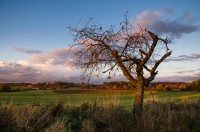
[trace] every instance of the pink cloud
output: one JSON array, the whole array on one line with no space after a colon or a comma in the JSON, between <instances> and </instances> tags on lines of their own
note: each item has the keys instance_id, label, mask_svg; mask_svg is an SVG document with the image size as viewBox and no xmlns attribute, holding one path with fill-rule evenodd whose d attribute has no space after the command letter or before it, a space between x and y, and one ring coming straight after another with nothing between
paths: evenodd
<instances>
[{"instance_id":1,"label":"pink cloud","mask_svg":"<svg viewBox=\"0 0 200 132\"><path fill-rule=\"evenodd\" d=\"M65 79L68 79L71 75L79 77L80 75L80 70L79 72L75 71L72 70L73 64L73 60L71 56L72 54L70 48L63 48L59 49L55 49L50 51L45 54L35 55L31 57L30 57L28 61L22 60L14 62L6 62L0 61L0 82L32 82L30 83L49 81L55 81L59 80L64 81L68 81Z\"/></svg>"},{"instance_id":2,"label":"pink cloud","mask_svg":"<svg viewBox=\"0 0 200 132\"><path fill-rule=\"evenodd\" d=\"M34 56L29 59L30 62L35 64L40 63L44 63L49 60L47 56L43 55L36 55L38 56Z\"/></svg>"},{"instance_id":3,"label":"pink cloud","mask_svg":"<svg viewBox=\"0 0 200 132\"><path fill-rule=\"evenodd\" d=\"M48 52L48 56L49 55L62 58L68 58L72 56L73 52L72 48L63 48L59 49L55 49Z\"/></svg>"},{"instance_id":4,"label":"pink cloud","mask_svg":"<svg viewBox=\"0 0 200 132\"><path fill-rule=\"evenodd\" d=\"M70 48L63 48L59 49L55 49L50 51L46 54L34 56L29 59L30 62L34 64L47 64L56 66L57 65L61 65L69 67L73 67L73 60L74 50L73 50Z\"/></svg>"},{"instance_id":5,"label":"pink cloud","mask_svg":"<svg viewBox=\"0 0 200 132\"><path fill-rule=\"evenodd\" d=\"M34 64L34 65L26 61L20 61L7 63L1 61L0 64L4 64L0 66L0 82L26 82L35 83L49 81L63 81L78 82L82 82L80 74L81 74L81 71L75 70L70 69L72 68L67 68L59 65L53 66L55 65L43 64ZM163 77L159 76L153 81L161 81L186 82L190 82L196 80L200 78L199 69L195 71L193 70L188 70L181 71L177 74L188 72L193 72L193 76L186 75L180 74L182 75L178 75ZM91 78L90 83L93 83L100 84L104 82L117 81L126 81L126 79L123 75L119 75L113 76L109 79L108 80L106 76L103 76L97 77L93 75Z\"/></svg>"},{"instance_id":6,"label":"pink cloud","mask_svg":"<svg viewBox=\"0 0 200 132\"><path fill-rule=\"evenodd\" d=\"M1 62L0 64L4 64L2 65L0 65L0 82L24 82L35 83L49 81L66 81L70 80L70 76L75 76L78 78L82 78L80 76L80 71L74 71L70 68L64 67L65 66L46 64L33 64L26 61L19 61L15 62L11 62L7 63L5 62ZM81 79L79 79L78 80L74 80L77 81Z\"/></svg>"},{"instance_id":7,"label":"pink cloud","mask_svg":"<svg viewBox=\"0 0 200 132\"><path fill-rule=\"evenodd\" d=\"M151 11L145 10L145 11L137 16L137 21L139 25L145 28L147 28L154 23L156 22L154 21L157 21L161 15L161 13L157 11Z\"/></svg>"},{"instance_id":8,"label":"pink cloud","mask_svg":"<svg viewBox=\"0 0 200 132\"><path fill-rule=\"evenodd\" d=\"M33 79L40 75L40 70L28 65L21 62L13 62L9 63L4 63L4 67L3 65L0 69L0 82L26 82L32 80L30 79L35 80Z\"/></svg>"}]
</instances>

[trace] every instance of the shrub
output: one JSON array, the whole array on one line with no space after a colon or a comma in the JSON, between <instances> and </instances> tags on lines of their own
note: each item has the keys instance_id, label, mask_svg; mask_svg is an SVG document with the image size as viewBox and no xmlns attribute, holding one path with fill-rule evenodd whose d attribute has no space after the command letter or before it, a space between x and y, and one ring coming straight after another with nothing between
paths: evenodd
<instances>
[{"instance_id":1,"label":"shrub","mask_svg":"<svg viewBox=\"0 0 200 132\"><path fill-rule=\"evenodd\" d=\"M56 120L53 124L46 129L45 132L65 132L66 130L66 128L64 122L59 120Z\"/></svg>"},{"instance_id":2,"label":"shrub","mask_svg":"<svg viewBox=\"0 0 200 132\"><path fill-rule=\"evenodd\" d=\"M50 113L50 107L48 106L34 106L27 105L23 106L16 106L15 109L15 118L17 125L17 129L21 131L37 131L42 130L47 127L52 123L53 119Z\"/></svg>"},{"instance_id":3,"label":"shrub","mask_svg":"<svg viewBox=\"0 0 200 132\"><path fill-rule=\"evenodd\" d=\"M188 91L192 90L192 88L190 84L181 84L179 87L180 90L183 91Z\"/></svg>"},{"instance_id":4,"label":"shrub","mask_svg":"<svg viewBox=\"0 0 200 132\"><path fill-rule=\"evenodd\" d=\"M159 84L157 85L156 86L156 90L160 91L164 90L164 88L163 84Z\"/></svg>"},{"instance_id":5,"label":"shrub","mask_svg":"<svg viewBox=\"0 0 200 132\"><path fill-rule=\"evenodd\" d=\"M5 84L0 84L0 91L4 92L8 92L12 91L12 89L9 85Z\"/></svg>"},{"instance_id":6,"label":"shrub","mask_svg":"<svg viewBox=\"0 0 200 132\"><path fill-rule=\"evenodd\" d=\"M25 91L33 89L32 88L32 86L31 85L27 85L25 86L12 86L12 91L16 91L14 92L21 91Z\"/></svg>"},{"instance_id":7,"label":"shrub","mask_svg":"<svg viewBox=\"0 0 200 132\"><path fill-rule=\"evenodd\" d=\"M200 106L197 111L197 112L194 122L194 127L193 131L195 132L199 132L200 130Z\"/></svg>"},{"instance_id":8,"label":"shrub","mask_svg":"<svg viewBox=\"0 0 200 132\"><path fill-rule=\"evenodd\" d=\"M81 127L81 122L79 117L80 115L79 110L77 108L73 108L69 113L66 113L68 114L64 116L64 122L67 127L68 130L71 131L80 131Z\"/></svg>"},{"instance_id":9,"label":"shrub","mask_svg":"<svg viewBox=\"0 0 200 132\"><path fill-rule=\"evenodd\" d=\"M14 124L16 124L14 116L14 112L12 108L8 105L1 105L0 110L0 131L12 131L14 130L16 125Z\"/></svg>"},{"instance_id":10,"label":"shrub","mask_svg":"<svg viewBox=\"0 0 200 132\"><path fill-rule=\"evenodd\" d=\"M161 103L156 102L152 103L149 103L145 105L143 114L141 118L139 119L138 120L138 124L135 128L134 130L137 131L146 131L150 132L159 131L191 131L194 127L194 120L196 115L196 111L199 104L200 103L186 103L186 102L178 104L170 103Z\"/></svg>"},{"instance_id":11,"label":"shrub","mask_svg":"<svg viewBox=\"0 0 200 132\"><path fill-rule=\"evenodd\" d=\"M171 91L171 87L167 86L166 87L165 86L163 90L166 91Z\"/></svg>"}]
</instances>

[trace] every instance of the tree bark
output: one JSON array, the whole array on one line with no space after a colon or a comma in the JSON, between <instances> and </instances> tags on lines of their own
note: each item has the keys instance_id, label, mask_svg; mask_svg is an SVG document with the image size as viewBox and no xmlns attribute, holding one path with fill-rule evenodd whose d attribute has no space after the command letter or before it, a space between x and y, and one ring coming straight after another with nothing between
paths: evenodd
<instances>
[{"instance_id":1,"label":"tree bark","mask_svg":"<svg viewBox=\"0 0 200 132\"><path fill-rule=\"evenodd\" d=\"M143 105L144 91L144 82L143 77L138 77L137 85L135 93L135 97L134 106L133 112L134 120L136 120L141 116L143 109Z\"/></svg>"}]
</instances>

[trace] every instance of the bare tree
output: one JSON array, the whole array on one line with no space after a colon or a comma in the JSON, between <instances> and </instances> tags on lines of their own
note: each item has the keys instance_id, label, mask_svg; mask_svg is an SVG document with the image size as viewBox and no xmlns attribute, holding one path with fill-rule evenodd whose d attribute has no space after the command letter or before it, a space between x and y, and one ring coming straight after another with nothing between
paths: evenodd
<instances>
[{"instance_id":1,"label":"bare tree","mask_svg":"<svg viewBox=\"0 0 200 132\"><path fill-rule=\"evenodd\" d=\"M81 69L84 71L83 76L89 78L93 74L97 74L97 77L101 73L108 73L108 79L117 72L122 73L127 79L132 84L136 86L136 93L135 97L133 115L137 118L142 112L143 106L144 90L144 86L149 84L154 79L158 72L157 68L164 59L171 55L172 51L169 51L168 46L170 40L169 38L163 39L151 32L139 27L136 29L127 19L126 14L124 21L120 23L120 27L119 30L115 30L114 26L112 24L108 30L104 30L103 27L97 25L93 23L92 19L84 26L80 28L76 27L69 26L68 28L74 35L74 39L73 48L77 51L75 55L76 56L75 65L76 67Z\"/></svg>"}]
</instances>

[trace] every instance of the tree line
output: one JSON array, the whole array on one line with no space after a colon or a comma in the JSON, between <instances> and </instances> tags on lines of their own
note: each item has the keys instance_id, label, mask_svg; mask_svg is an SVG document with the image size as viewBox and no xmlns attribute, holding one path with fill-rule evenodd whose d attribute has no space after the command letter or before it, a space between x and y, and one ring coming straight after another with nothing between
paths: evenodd
<instances>
[{"instance_id":1,"label":"tree line","mask_svg":"<svg viewBox=\"0 0 200 132\"><path fill-rule=\"evenodd\" d=\"M11 91L19 91L36 89L40 89L44 90L53 89L51 90L58 89L65 89L73 87L76 87L84 89L89 89L108 90L135 90L136 86L135 85L125 81L115 82L105 82L100 85L94 84L79 83L67 82L60 81L57 81L53 82L44 82L35 84L27 83L0 83L0 91L8 92ZM145 91L175 91L173 90L182 91L200 91L200 79L199 79L190 83L180 82L153 82L144 88Z\"/></svg>"},{"instance_id":2,"label":"tree line","mask_svg":"<svg viewBox=\"0 0 200 132\"><path fill-rule=\"evenodd\" d=\"M8 92L17 91L31 90L36 89L34 90L42 89L40 90L55 89L62 89L72 87L78 87L82 84L80 83L66 82L60 81L56 81L54 82L45 82L33 84L29 83L0 83L0 91Z\"/></svg>"},{"instance_id":3,"label":"tree line","mask_svg":"<svg viewBox=\"0 0 200 132\"><path fill-rule=\"evenodd\" d=\"M200 79L197 80L190 83L180 82L153 82L149 84L149 85L144 88L145 91L176 91L174 90L181 91L200 91ZM122 81L118 82L105 82L102 84L102 88L104 89L115 90L133 90L137 87L136 86L128 82Z\"/></svg>"}]
</instances>

